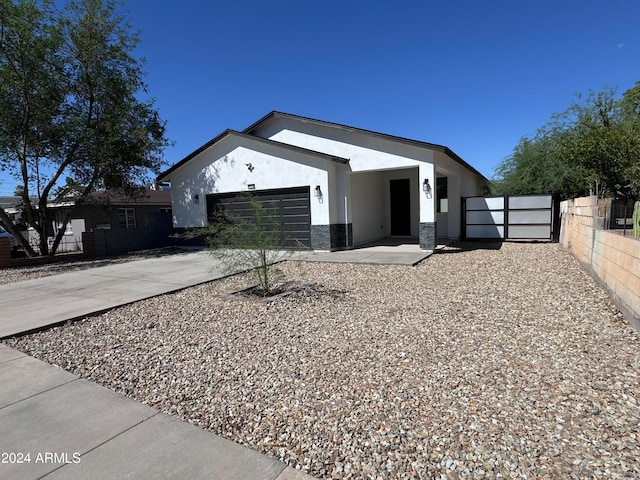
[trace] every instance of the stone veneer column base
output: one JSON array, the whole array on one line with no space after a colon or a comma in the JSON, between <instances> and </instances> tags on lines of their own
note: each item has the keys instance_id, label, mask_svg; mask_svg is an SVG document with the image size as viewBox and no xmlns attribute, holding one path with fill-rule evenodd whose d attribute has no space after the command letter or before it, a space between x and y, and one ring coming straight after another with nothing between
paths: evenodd
<instances>
[{"instance_id":1,"label":"stone veneer column base","mask_svg":"<svg viewBox=\"0 0 640 480\"><path fill-rule=\"evenodd\" d=\"M422 250L434 250L436 246L436 222L425 222L419 224L419 245Z\"/></svg>"},{"instance_id":2,"label":"stone veneer column base","mask_svg":"<svg viewBox=\"0 0 640 480\"><path fill-rule=\"evenodd\" d=\"M352 223L347 224L311 225L311 247L315 250L326 250L331 251L336 250L353 248L353 244Z\"/></svg>"}]
</instances>

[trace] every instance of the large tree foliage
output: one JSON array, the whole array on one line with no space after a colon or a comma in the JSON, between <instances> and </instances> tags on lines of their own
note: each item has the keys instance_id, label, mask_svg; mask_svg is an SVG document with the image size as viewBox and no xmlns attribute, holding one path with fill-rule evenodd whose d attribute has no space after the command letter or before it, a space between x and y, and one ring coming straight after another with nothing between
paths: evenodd
<instances>
[{"instance_id":1,"label":"large tree foliage","mask_svg":"<svg viewBox=\"0 0 640 480\"><path fill-rule=\"evenodd\" d=\"M533 139L523 138L515 148L513 154L505 159L496 170L497 177L492 184L492 193L506 195L528 194L535 193L558 193L564 198L569 198L581 194L585 187L584 172L581 168L573 168L563 161L560 151L561 133L541 128Z\"/></svg>"},{"instance_id":2,"label":"large tree foliage","mask_svg":"<svg viewBox=\"0 0 640 480\"><path fill-rule=\"evenodd\" d=\"M118 187L129 190L147 180L147 175L160 169L162 152L167 143L165 127L151 101L142 101L136 96L146 89L143 79L142 61L132 55L138 39L118 10L119 4L111 0L86 0L70 1L61 10L50 0L0 0L0 168L7 171L20 182L25 222L37 231L41 239L40 252L54 254L74 209L69 209L50 249L47 241L48 225L51 221L47 207L57 188L64 182L78 186L76 204L82 204L96 188ZM0 219L17 238L22 239L4 210L0 209ZM26 241L22 245L31 256L35 253ZM30 196L39 198L37 205L31 205Z\"/></svg>"},{"instance_id":3,"label":"large tree foliage","mask_svg":"<svg viewBox=\"0 0 640 480\"><path fill-rule=\"evenodd\" d=\"M613 196L638 196L640 187L640 82L623 94L622 98L616 98L614 90L608 89L598 92L592 92L585 97L579 96L564 113L554 116L550 122L539 130L533 139L523 139L511 155L499 165L494 182L494 190L499 193L537 193L556 192L567 198L595 191L602 195Z\"/></svg>"},{"instance_id":4,"label":"large tree foliage","mask_svg":"<svg viewBox=\"0 0 640 480\"><path fill-rule=\"evenodd\" d=\"M628 90L620 100L616 100L612 89L590 94L585 101L574 103L560 119L567 123L567 134L561 143L560 153L569 165L583 167L588 173L588 182L605 195L614 196L628 192L637 195L640 178L634 173L640 160L640 124L631 112L627 112L630 99L638 85L634 89Z\"/></svg>"}]
</instances>

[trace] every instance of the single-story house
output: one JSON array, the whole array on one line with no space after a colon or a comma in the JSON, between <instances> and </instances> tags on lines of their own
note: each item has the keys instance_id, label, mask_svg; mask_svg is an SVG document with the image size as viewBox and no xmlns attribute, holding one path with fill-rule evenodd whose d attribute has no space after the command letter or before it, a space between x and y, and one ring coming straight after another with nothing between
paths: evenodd
<instances>
[{"instance_id":1,"label":"single-story house","mask_svg":"<svg viewBox=\"0 0 640 480\"><path fill-rule=\"evenodd\" d=\"M77 205L74 192L58 198L47 205L52 219L47 232L50 246L71 206L75 206L71 219L67 224L64 235L58 250L63 251L82 250L82 233L87 232L99 232L104 245L98 250L101 255L117 254L129 251L164 246L170 243L169 236L173 231L171 220L171 193L167 190L146 189L138 196L132 197L115 190L91 192L87 202ZM29 229L30 243L37 248L39 243L38 236L34 229Z\"/></svg>"},{"instance_id":2,"label":"single-story house","mask_svg":"<svg viewBox=\"0 0 640 480\"><path fill-rule=\"evenodd\" d=\"M248 192L255 199L277 205L283 230L289 232L298 243L315 250L333 250L346 249L387 237L416 237L422 249L430 250L435 247L437 238L459 238L461 229L461 197L484 194L489 180L447 147L329 122L273 111L242 131L226 130L165 171L157 180L171 183L173 226L179 228L204 227L220 204L233 212L234 204L245 204Z\"/></svg>"},{"instance_id":3,"label":"single-story house","mask_svg":"<svg viewBox=\"0 0 640 480\"><path fill-rule=\"evenodd\" d=\"M21 207L24 201L21 196L0 196L0 206L14 223L20 223L21 219ZM38 200L36 196L31 196L30 201L32 205L36 205Z\"/></svg>"}]
</instances>

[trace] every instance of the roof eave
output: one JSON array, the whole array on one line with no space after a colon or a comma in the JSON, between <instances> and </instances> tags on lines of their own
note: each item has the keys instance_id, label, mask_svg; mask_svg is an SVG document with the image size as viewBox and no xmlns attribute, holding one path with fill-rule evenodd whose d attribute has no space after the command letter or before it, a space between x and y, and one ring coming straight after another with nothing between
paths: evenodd
<instances>
[{"instance_id":1,"label":"roof eave","mask_svg":"<svg viewBox=\"0 0 640 480\"><path fill-rule=\"evenodd\" d=\"M245 129L243 133L248 133L254 130L261 124L272 118L278 117L285 118L290 118L296 120L340 128L344 130L363 133L385 139L397 141L408 144L441 152L445 154L461 165L480 177L485 183L490 181L476 169L449 148L442 145L397 136L351 126L291 114L284 112L272 111Z\"/></svg>"},{"instance_id":2,"label":"roof eave","mask_svg":"<svg viewBox=\"0 0 640 480\"><path fill-rule=\"evenodd\" d=\"M247 133L227 129L174 165L157 177L156 181L160 182L167 181L172 173L206 150L225 138L230 135L234 135L254 141L272 145L287 149L327 159L338 163L349 164L349 159L344 158L324 153L285 143L259 137L251 135Z\"/></svg>"}]
</instances>

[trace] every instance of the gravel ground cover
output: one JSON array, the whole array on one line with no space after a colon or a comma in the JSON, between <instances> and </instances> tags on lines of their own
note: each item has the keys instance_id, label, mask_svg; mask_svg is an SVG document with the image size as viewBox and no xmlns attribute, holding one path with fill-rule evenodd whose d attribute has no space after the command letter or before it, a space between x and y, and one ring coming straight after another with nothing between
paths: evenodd
<instances>
[{"instance_id":1,"label":"gravel ground cover","mask_svg":"<svg viewBox=\"0 0 640 480\"><path fill-rule=\"evenodd\" d=\"M74 254L60 255L49 260L41 257L37 257L33 259L20 259L19 261L20 265L4 268L0 268L0 285L29 280L68 272L93 268L104 266L112 264L133 261L153 257L173 254L180 250L174 247L167 247L165 248L151 249L138 251L116 256L93 259L89 259L80 254ZM32 260L32 264L28 263Z\"/></svg>"},{"instance_id":2,"label":"gravel ground cover","mask_svg":"<svg viewBox=\"0 0 640 480\"><path fill-rule=\"evenodd\" d=\"M640 478L640 338L575 260L557 244L507 243L497 249L447 249L414 267L286 262L282 267L290 278L314 285L270 303L236 300L227 293L247 285L248 277L241 275L130 305L94 318L6 342L16 348L322 478L474 478Z\"/></svg>"}]
</instances>

